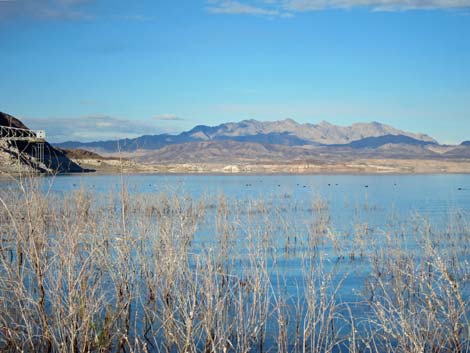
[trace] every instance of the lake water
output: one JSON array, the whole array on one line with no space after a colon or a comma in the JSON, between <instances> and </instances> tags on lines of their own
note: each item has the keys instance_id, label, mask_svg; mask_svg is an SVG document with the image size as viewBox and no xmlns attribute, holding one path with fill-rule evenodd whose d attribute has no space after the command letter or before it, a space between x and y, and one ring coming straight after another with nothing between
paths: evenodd
<instances>
[{"instance_id":1,"label":"lake water","mask_svg":"<svg viewBox=\"0 0 470 353\"><path fill-rule=\"evenodd\" d=\"M164 192L184 194L196 199L202 196L224 194L227 198L242 202L248 200L267 200L280 204L299 204L308 205L313 199L320 197L327 201L334 224L338 225L350 219L351 213L358 209L374 210L369 215L371 222L381 224L385 220L385 216L393 212L402 217L406 217L415 212L427 217L432 221L441 221L455 210L470 210L470 175L455 175L450 175L129 175L125 176L111 175L92 176L68 175L44 179L44 190L50 189L54 192L64 193L84 187L97 193L120 189L121 185L125 185L131 193L151 194Z\"/></svg>"},{"instance_id":2,"label":"lake water","mask_svg":"<svg viewBox=\"0 0 470 353\"><path fill-rule=\"evenodd\" d=\"M43 189L62 194L83 188L97 194L113 191L117 192L124 186L132 194L148 195L165 193L179 195L195 200L205 198L209 204L222 195L239 208L241 213L234 222L264 227L267 223L280 233L284 224L290 222L289 229L285 230L306 233L311 230L315 213L315 200L323 200L327 207L327 226L334 232L341 235L338 239L342 251L335 250L331 244L320 249L322 254L327 259L326 264L328 270L337 265L337 258L347 256L354 244L349 234L355 233L358 225L366 225L374 240L378 241L388 232L408 227L408 233L413 219L426 220L436 229L445 231L457 213L466 218L470 213L470 175L246 175L138 175L68 175L43 179ZM283 279L294 286L300 279L300 256L288 256L277 261L282 261L281 268L285 271ZM357 261L352 271L350 263L343 263L339 273L349 272L348 278L343 285L344 289L353 289L362 280L369 266L363 267ZM200 246L214 246L214 218L209 214L199 228L195 241ZM260 203L269 210L263 218L249 217L243 210L256 208ZM420 252L411 236L403 243L418 256ZM279 234L276 246L279 252L283 253L286 246L284 237ZM244 242L240 241L240 252L243 253Z\"/></svg>"},{"instance_id":3,"label":"lake water","mask_svg":"<svg viewBox=\"0 0 470 353\"><path fill-rule=\"evenodd\" d=\"M344 235L355 232L356 225L364 225L379 238L389 229L392 222L394 229L417 217L424 219L437 229L445 229L456 215L467 217L470 212L470 175L262 175L137 175L67 175L41 179L43 190L59 194L66 194L72 191L82 189L88 190L97 195L112 192L119 192L123 186L132 194L149 195L166 193L196 200L204 198L207 203L217 203L217 199L221 194L243 213L237 222L273 223L289 220L299 233L308 232L315 214L314 205L317 200L323 200L327 208L328 225L333 231ZM201 224L196 241L203 243L210 243L213 236L213 218L209 215L206 222ZM268 211L264 218L258 219L251 217L249 221L243 216L244 210L255 208L260 204ZM16 187L14 183L1 183L1 188ZM285 245L282 240L277 245L280 249ZM323 251L331 255L328 248Z\"/></svg>"},{"instance_id":4,"label":"lake water","mask_svg":"<svg viewBox=\"0 0 470 353\"><path fill-rule=\"evenodd\" d=\"M423 255L432 258L431 249L424 255L423 241L410 235L421 232L422 224L430 224L431 236L443 232L429 242L443 258L461 261L460 265L452 264L453 276L459 281L462 295L467 303L470 289L470 260L466 244L469 235L467 220L470 213L470 175L124 175L66 175L41 179L43 190L58 194L67 194L75 190L86 189L97 195L120 191L124 187L133 195L170 194L192 200L205 200L207 211L191 244L191 254L203 253L219 245L214 238L218 203L222 195L238 214L229 216L228 221L237 225L235 244L231 249L232 273L245 276L244 269L255 270L250 261L247 234L269 228L274 235L269 247L273 252L266 256L271 288L281 288L283 292L294 304L299 296L299 304L303 309L308 298L304 295L306 274L319 268L322 274L332 274L329 290L332 294L337 284L342 283L336 300L351 304L352 315L359 317L363 314L364 286L370 273L374 271L375 280L383 275L374 266L373 254L379 250L392 251L398 247L406 249L398 256L411 259L407 266L420 263ZM313 249L306 235L321 224L329 230L321 235L329 240L318 244L319 262L305 270L305 253ZM393 254L376 255L385 267L395 260ZM417 276L421 274L421 267L417 266L405 273ZM392 286L396 279L389 273L385 282ZM395 236L392 241L386 236L391 233L403 233L403 238ZM0 188L18 187L13 183L1 183ZM275 319L267 330L276 333ZM462 233L461 228L465 234L463 240L453 240ZM288 234L299 234L299 240L290 238ZM252 211L259 209L265 210L258 214ZM363 240L363 244L357 247L357 242ZM460 219L455 227L455 217ZM276 345L273 337L270 344ZM288 331L296 328L288 326Z\"/></svg>"}]
</instances>

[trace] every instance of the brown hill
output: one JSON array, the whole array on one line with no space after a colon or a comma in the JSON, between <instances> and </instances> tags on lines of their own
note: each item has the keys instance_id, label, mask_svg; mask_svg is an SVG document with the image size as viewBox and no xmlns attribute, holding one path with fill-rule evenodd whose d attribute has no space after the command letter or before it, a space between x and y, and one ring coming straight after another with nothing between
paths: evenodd
<instances>
[{"instance_id":1,"label":"brown hill","mask_svg":"<svg viewBox=\"0 0 470 353\"><path fill-rule=\"evenodd\" d=\"M387 144L375 149L371 148L358 149L348 146L335 146L300 147L271 144L264 144L248 142L226 141L207 141L205 142L194 142L170 145L154 151L143 151L135 159L142 163L227 163L235 163L278 162L311 161L322 164L351 161L360 158L392 158L411 159L415 158L426 159L441 159L440 155L428 149L424 146L417 146L402 144Z\"/></svg>"},{"instance_id":2,"label":"brown hill","mask_svg":"<svg viewBox=\"0 0 470 353\"><path fill-rule=\"evenodd\" d=\"M94 152L82 149L62 149L58 148L58 150L62 151L68 158L73 159L85 159L100 160L104 160L109 158L105 157L104 157Z\"/></svg>"}]
</instances>

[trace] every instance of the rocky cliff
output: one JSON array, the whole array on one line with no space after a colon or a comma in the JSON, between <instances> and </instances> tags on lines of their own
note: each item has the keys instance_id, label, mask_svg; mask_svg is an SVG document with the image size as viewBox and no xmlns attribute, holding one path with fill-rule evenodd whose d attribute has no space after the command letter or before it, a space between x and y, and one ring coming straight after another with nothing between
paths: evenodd
<instances>
[{"instance_id":1,"label":"rocky cliff","mask_svg":"<svg viewBox=\"0 0 470 353\"><path fill-rule=\"evenodd\" d=\"M36 153L37 143L33 142L8 139L4 136L0 136L0 174L35 173L58 173L81 172L88 171L85 170L68 158L64 152L51 146L47 141L43 141L44 147L44 160L41 161L36 158ZM0 112L0 126L12 127L23 129L29 128L18 119L8 114Z\"/></svg>"}]
</instances>

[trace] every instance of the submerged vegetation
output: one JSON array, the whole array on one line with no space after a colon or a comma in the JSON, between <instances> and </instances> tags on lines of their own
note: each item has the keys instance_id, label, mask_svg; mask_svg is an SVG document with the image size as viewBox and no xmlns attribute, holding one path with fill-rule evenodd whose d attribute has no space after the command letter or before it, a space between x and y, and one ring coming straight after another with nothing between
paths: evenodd
<instances>
[{"instance_id":1,"label":"submerged vegetation","mask_svg":"<svg viewBox=\"0 0 470 353\"><path fill-rule=\"evenodd\" d=\"M13 189L0 191L0 351L9 352L394 352L470 352L469 298L470 270L470 228L464 213L454 212L447 225L435 225L422 216L413 215L405 222L391 216L384 229L374 229L364 217L342 230L335 229L326 201L315 196L308 208L302 210L285 195L286 202L276 205L264 200L252 200L244 203L216 194L195 199L174 193L134 194L121 187L115 192L98 194L82 189L66 194L42 191L36 179L26 179Z\"/></svg>"}]
</instances>

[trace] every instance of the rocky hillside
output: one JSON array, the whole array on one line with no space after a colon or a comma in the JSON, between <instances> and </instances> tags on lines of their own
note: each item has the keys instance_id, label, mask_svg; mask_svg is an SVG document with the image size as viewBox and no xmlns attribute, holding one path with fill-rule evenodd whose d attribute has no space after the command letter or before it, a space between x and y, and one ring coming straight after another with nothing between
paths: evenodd
<instances>
[{"instance_id":1,"label":"rocky hillside","mask_svg":"<svg viewBox=\"0 0 470 353\"><path fill-rule=\"evenodd\" d=\"M23 129L28 129L21 121L8 114L0 112L0 126L4 126Z\"/></svg>"},{"instance_id":2,"label":"rocky hillside","mask_svg":"<svg viewBox=\"0 0 470 353\"><path fill-rule=\"evenodd\" d=\"M368 123L359 123L345 127L331 124L325 121L323 121L318 124L300 124L291 119L286 119L281 121L267 122L262 122L254 120L245 120L238 123L226 123L215 127L197 126L186 134L191 137L206 140L212 140L234 138L242 136L252 136L281 135L286 134L298 138L300 143L305 144L323 145L344 144L370 137L375 137L387 135L403 135L418 140L430 142L437 142L428 136L423 134L416 134L402 131L390 126L376 122Z\"/></svg>"},{"instance_id":3,"label":"rocky hillside","mask_svg":"<svg viewBox=\"0 0 470 353\"><path fill-rule=\"evenodd\" d=\"M285 163L297 161L305 161L314 162L319 164L350 161L360 158L425 159L443 159L441 155L429 149L424 145L416 145L385 143L376 148L366 148L352 147L348 145L306 147L294 146L287 146L272 144L264 144L248 142L230 141L205 141L203 142L192 142L167 146L160 149L136 155L135 160L143 164L176 163L232 163L281 162Z\"/></svg>"},{"instance_id":4,"label":"rocky hillside","mask_svg":"<svg viewBox=\"0 0 470 353\"><path fill-rule=\"evenodd\" d=\"M52 146L48 142L44 142L44 161L41 162L35 158L35 144L27 141L19 141L3 139L0 135L0 174L35 173L55 173L82 172L86 171L68 158L64 152ZM4 126L25 129L29 129L21 121L10 115L0 112L0 126Z\"/></svg>"},{"instance_id":5,"label":"rocky hillside","mask_svg":"<svg viewBox=\"0 0 470 353\"><path fill-rule=\"evenodd\" d=\"M398 136L422 143L438 143L432 138L423 134L418 134L402 131L391 126L375 122L369 123L358 123L347 127L339 126L324 122L317 124L300 124L290 118L282 121L264 122L253 120L246 120L235 123L227 123L212 127L200 125L178 135L163 134L159 135L147 135L133 139L126 139L110 141L101 141L84 143L78 142L65 142L56 145L61 148L81 148L95 151L112 153L117 151L130 152L138 150L156 150L166 146L192 142L223 141L230 141L293 146L316 146L343 145L369 138L388 136Z\"/></svg>"}]
</instances>

